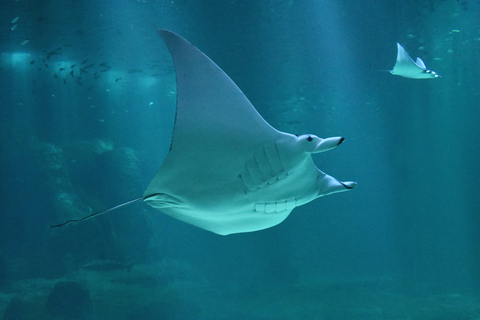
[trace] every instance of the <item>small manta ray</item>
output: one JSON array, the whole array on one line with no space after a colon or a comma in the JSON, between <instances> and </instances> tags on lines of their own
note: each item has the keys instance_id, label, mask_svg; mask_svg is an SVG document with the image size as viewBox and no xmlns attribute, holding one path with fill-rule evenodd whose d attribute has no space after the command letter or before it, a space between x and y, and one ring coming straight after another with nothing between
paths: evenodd
<instances>
[{"instance_id":1,"label":"small manta ray","mask_svg":"<svg viewBox=\"0 0 480 320\"><path fill-rule=\"evenodd\" d=\"M280 224L295 207L305 204L319 197L351 189L357 186L355 182L342 182L320 171L312 161L312 154L334 149L345 140L342 136L323 139L311 134L297 136L276 130L265 121L233 81L212 61L198 49L177 34L167 30L158 30L159 34L166 44L173 58L176 73L177 97L175 124L170 149L161 167L141 197L77 220L72 220L51 227L57 227L91 218L137 201L142 201L172 217L206 230L223 235L261 230Z\"/></svg>"},{"instance_id":2,"label":"small manta ray","mask_svg":"<svg viewBox=\"0 0 480 320\"><path fill-rule=\"evenodd\" d=\"M424 62L418 56L416 62L412 59L403 47L397 42L397 57L395 65L391 71L390 70L391 74L413 79L422 79L439 78L440 76L436 72L427 69Z\"/></svg>"}]
</instances>

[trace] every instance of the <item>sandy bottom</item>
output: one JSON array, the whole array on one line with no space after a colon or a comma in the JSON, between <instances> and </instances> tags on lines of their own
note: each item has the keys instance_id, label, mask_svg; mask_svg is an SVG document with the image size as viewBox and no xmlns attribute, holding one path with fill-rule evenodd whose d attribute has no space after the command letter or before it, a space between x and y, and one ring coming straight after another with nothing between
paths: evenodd
<instances>
[{"instance_id":1,"label":"sandy bottom","mask_svg":"<svg viewBox=\"0 0 480 320\"><path fill-rule=\"evenodd\" d=\"M480 296L459 293L437 294L402 293L389 287L389 283L383 279L373 279L358 281L329 281L315 282L311 280L303 279L294 284L279 286L273 284L259 286L253 285L236 288L213 285L197 276L193 276L179 266L175 277L165 272L165 266L139 265L130 270L97 271L81 271L67 278L54 280L36 279L22 280L0 292L0 319L6 320L19 319L27 320L64 319L117 320L190 319L301 319L331 320L340 319L350 320L363 319L402 320L413 319L424 320L463 319L480 320ZM88 289L89 294L88 311L78 315L64 316L60 314L53 314L47 307L47 302L55 285L63 281L73 281ZM85 302L77 301L66 293L65 301L74 305ZM13 298L16 302L16 307L11 306Z\"/></svg>"}]
</instances>

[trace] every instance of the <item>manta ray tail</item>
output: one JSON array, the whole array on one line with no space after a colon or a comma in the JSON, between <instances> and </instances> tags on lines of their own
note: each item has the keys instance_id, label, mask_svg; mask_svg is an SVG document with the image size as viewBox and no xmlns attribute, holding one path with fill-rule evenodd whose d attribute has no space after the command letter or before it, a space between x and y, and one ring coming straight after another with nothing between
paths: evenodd
<instances>
[{"instance_id":1,"label":"manta ray tail","mask_svg":"<svg viewBox=\"0 0 480 320\"><path fill-rule=\"evenodd\" d=\"M138 198L131 200L121 204L108 209L100 212L94 213L85 217L78 219L69 220L63 223L56 225L50 226L50 228L54 228L64 226L70 223L75 222L80 222L94 217L100 215L104 214L119 208L142 200L144 198L142 197L138 197Z\"/></svg>"}]
</instances>

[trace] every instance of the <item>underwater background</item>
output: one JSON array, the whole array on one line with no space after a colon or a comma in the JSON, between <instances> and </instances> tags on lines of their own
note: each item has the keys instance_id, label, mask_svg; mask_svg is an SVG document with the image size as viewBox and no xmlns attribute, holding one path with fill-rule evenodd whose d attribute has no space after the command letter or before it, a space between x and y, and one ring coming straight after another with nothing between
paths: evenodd
<instances>
[{"instance_id":1,"label":"underwater background","mask_svg":"<svg viewBox=\"0 0 480 320\"><path fill-rule=\"evenodd\" d=\"M0 13L0 319L403 319L480 319L480 166L480 82L480 24L480 2L467 0L419 1L282 0L278 1L44 0L1 0ZM142 195L169 148L175 108L175 74L170 54L155 30L168 28L186 38L216 62L237 84L268 123L279 130L296 134L311 133L322 137L345 136L345 143L335 151L313 155L318 168L342 180L357 180L358 186L350 192L323 197L296 209L280 225L258 232L219 236L171 218L140 202L81 223L53 229L48 226L106 209ZM397 41L414 57L420 56L428 67L441 75L441 79L415 80L389 74L395 62Z\"/></svg>"}]
</instances>

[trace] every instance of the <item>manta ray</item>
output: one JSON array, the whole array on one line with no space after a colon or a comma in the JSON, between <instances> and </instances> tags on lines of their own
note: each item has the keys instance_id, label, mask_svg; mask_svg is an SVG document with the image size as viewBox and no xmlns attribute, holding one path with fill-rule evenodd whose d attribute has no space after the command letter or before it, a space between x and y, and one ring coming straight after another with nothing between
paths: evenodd
<instances>
[{"instance_id":1,"label":"manta ray","mask_svg":"<svg viewBox=\"0 0 480 320\"><path fill-rule=\"evenodd\" d=\"M280 224L295 207L305 204L319 197L352 189L357 185L354 181L342 182L320 171L313 162L312 154L333 149L344 141L343 137L320 138L313 134L295 135L279 131L267 123L233 81L217 65L198 49L180 36L168 30L159 30L158 34L163 39L173 58L176 77L177 95L175 124L169 152L142 196L107 210L93 214L81 219L68 221L51 227L57 227L73 222L85 220L140 200L172 217L206 230L223 235L261 230Z\"/></svg>"},{"instance_id":2,"label":"manta ray","mask_svg":"<svg viewBox=\"0 0 480 320\"><path fill-rule=\"evenodd\" d=\"M411 58L405 49L397 42L397 57L396 62L393 68L390 72L391 74L401 76L406 78L419 79L424 79L439 78L440 76L435 72L426 68L425 64L421 58L417 57L417 60L415 61Z\"/></svg>"}]
</instances>

